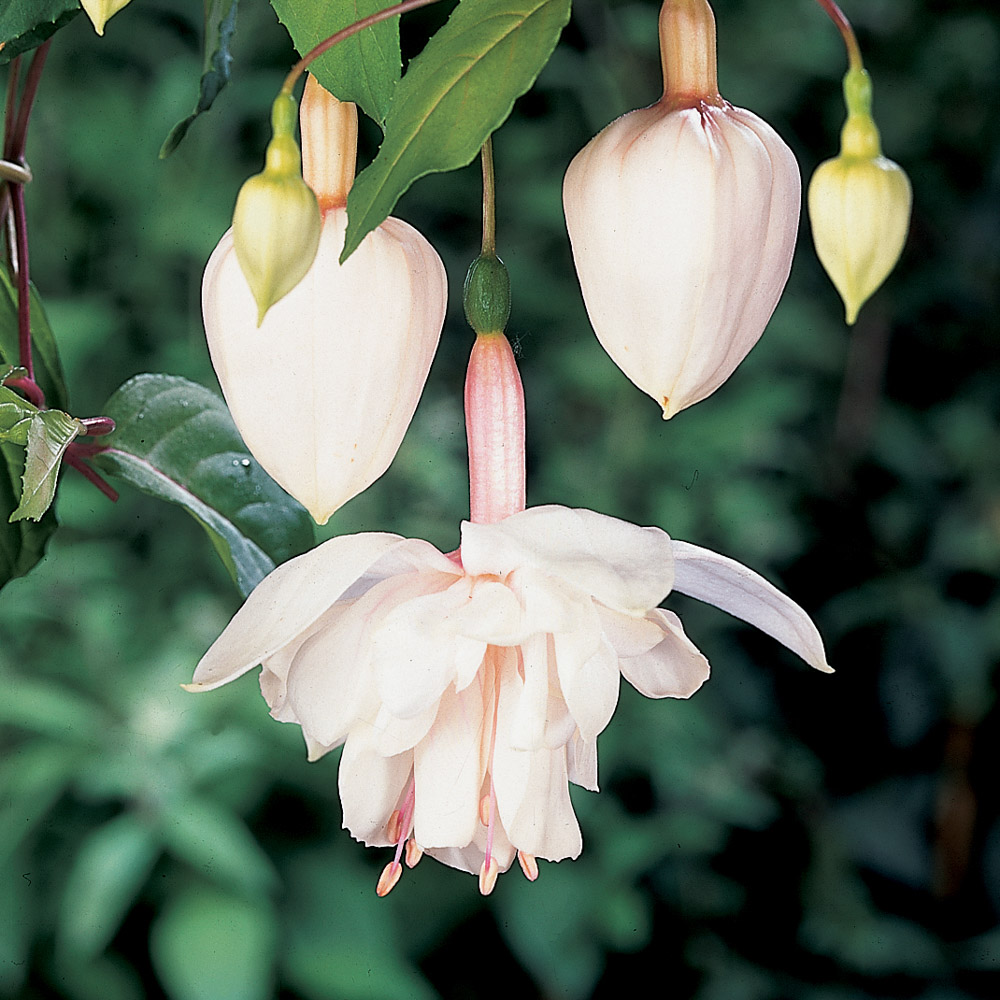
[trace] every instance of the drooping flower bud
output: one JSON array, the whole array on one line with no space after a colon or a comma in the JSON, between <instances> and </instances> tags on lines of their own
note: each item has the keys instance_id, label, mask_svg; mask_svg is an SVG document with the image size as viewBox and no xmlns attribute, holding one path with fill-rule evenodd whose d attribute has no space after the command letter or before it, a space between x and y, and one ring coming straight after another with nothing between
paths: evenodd
<instances>
[{"instance_id":1,"label":"drooping flower bud","mask_svg":"<svg viewBox=\"0 0 1000 1000\"><path fill-rule=\"evenodd\" d=\"M900 166L882 155L879 132L871 114L872 90L869 74L861 67L852 67L844 77L844 92L848 115L842 131L840 155L821 164L813 175L808 192L808 207L816 253L844 302L846 323L853 324L863 303L879 288L899 260L908 230L912 200L910 181Z\"/></svg>"},{"instance_id":2,"label":"drooping flower bud","mask_svg":"<svg viewBox=\"0 0 1000 1000\"><path fill-rule=\"evenodd\" d=\"M372 484L391 464L413 415L437 346L446 310L447 284L443 264L431 245L410 225L391 217L367 237L343 266L339 262L347 222L346 197L354 176L357 134L356 106L338 101L309 78L302 101L301 118L305 179L317 195L323 221L318 249L305 278L268 311L258 328L256 302L237 259L232 231L224 235L206 267L203 285L203 314L213 364L235 421L247 445L266 471L323 524L343 504Z\"/></svg>"},{"instance_id":3,"label":"drooping flower bud","mask_svg":"<svg viewBox=\"0 0 1000 1000\"><path fill-rule=\"evenodd\" d=\"M659 103L627 114L607 127L576 156L566 174L563 191L564 207L576 268L591 323L603 347L625 374L660 405L665 419L711 394L729 377L761 335L779 299L790 270L799 214L800 180L795 157L774 130L751 112L731 106L717 91L714 14L706 0L664 0L659 25L665 91Z\"/></svg>"},{"instance_id":4,"label":"drooping flower bud","mask_svg":"<svg viewBox=\"0 0 1000 1000\"><path fill-rule=\"evenodd\" d=\"M313 262L320 239L321 217L315 194L302 178L300 149L293 136L297 106L292 94L282 92L272 106L273 137L268 145L264 170L246 181L240 190L234 211L232 228L237 258L257 304L259 326L270 307L290 292L301 280Z\"/></svg>"},{"instance_id":5,"label":"drooping flower bud","mask_svg":"<svg viewBox=\"0 0 1000 1000\"><path fill-rule=\"evenodd\" d=\"M132 0L80 0L81 6L90 19L98 36L103 36L106 23L111 17L130 3Z\"/></svg>"}]
</instances>

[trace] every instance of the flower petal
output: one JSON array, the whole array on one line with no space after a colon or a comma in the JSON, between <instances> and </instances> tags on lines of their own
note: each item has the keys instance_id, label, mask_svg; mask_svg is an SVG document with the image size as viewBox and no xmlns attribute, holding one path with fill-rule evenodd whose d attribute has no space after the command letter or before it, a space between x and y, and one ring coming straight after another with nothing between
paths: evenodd
<instances>
[{"instance_id":1,"label":"flower petal","mask_svg":"<svg viewBox=\"0 0 1000 1000\"><path fill-rule=\"evenodd\" d=\"M493 775L497 796L498 811L511 843L519 850L553 861L577 857L582 849L582 837L569 795L565 747L555 750L521 751L498 746L494 759ZM511 814L511 803L517 803L516 810Z\"/></svg>"},{"instance_id":2,"label":"flower petal","mask_svg":"<svg viewBox=\"0 0 1000 1000\"><path fill-rule=\"evenodd\" d=\"M815 624L802 608L759 575L739 562L689 543L673 540L672 544L675 562L675 590L711 604L753 625L779 641L816 669L829 673L834 672L827 663L823 643Z\"/></svg>"},{"instance_id":3,"label":"flower petal","mask_svg":"<svg viewBox=\"0 0 1000 1000\"><path fill-rule=\"evenodd\" d=\"M461 847L472 842L479 819L479 801L483 778L483 770L479 751L482 743L483 711L482 695L476 686L459 693L450 688L442 698L437 718L426 736L413 750L416 791L414 806L414 835L418 843L424 848Z\"/></svg>"},{"instance_id":4,"label":"flower petal","mask_svg":"<svg viewBox=\"0 0 1000 1000\"><path fill-rule=\"evenodd\" d=\"M388 846L387 824L400 799L412 771L413 756L410 752L385 758L373 748L377 734L370 725L361 724L354 728L346 741L340 763L338 783L343 812L343 824L355 838L369 846Z\"/></svg>"},{"instance_id":5,"label":"flower petal","mask_svg":"<svg viewBox=\"0 0 1000 1000\"><path fill-rule=\"evenodd\" d=\"M708 661L687 637L677 615L664 609L654 609L647 617L662 628L660 643L645 653L632 657L622 657L620 664L622 674L641 694L652 698L689 698L709 678L710 669Z\"/></svg>"},{"instance_id":6,"label":"flower petal","mask_svg":"<svg viewBox=\"0 0 1000 1000\"><path fill-rule=\"evenodd\" d=\"M613 648L598 630L595 634L589 630L575 633L557 633L553 638L558 677L563 698L584 739L593 739L607 727L618 701L620 673L618 658Z\"/></svg>"},{"instance_id":7,"label":"flower petal","mask_svg":"<svg viewBox=\"0 0 1000 1000\"><path fill-rule=\"evenodd\" d=\"M583 740L577 732L574 737L566 746L568 780L589 790L595 792L599 791L598 782L598 768L597 745L596 740Z\"/></svg>"},{"instance_id":8,"label":"flower petal","mask_svg":"<svg viewBox=\"0 0 1000 1000\"><path fill-rule=\"evenodd\" d=\"M260 583L198 664L191 684L183 686L190 691L208 691L235 679L275 653L310 627L378 559L404 539L388 533L363 533L334 538L278 567Z\"/></svg>"},{"instance_id":9,"label":"flower petal","mask_svg":"<svg viewBox=\"0 0 1000 1000\"><path fill-rule=\"evenodd\" d=\"M388 710L399 718L413 717L423 712L441 697L446 687L456 680L459 655L459 638L452 626L454 616L461 612L470 599L471 581L464 577L441 590L442 584L456 578L437 574L414 574L420 583L416 593L387 613L372 633L372 656L376 671L379 692ZM467 662L469 651L466 643L461 643L462 663ZM478 662L486 648L483 643L479 656L474 658Z\"/></svg>"},{"instance_id":10,"label":"flower petal","mask_svg":"<svg viewBox=\"0 0 1000 1000\"><path fill-rule=\"evenodd\" d=\"M516 690L520 685L520 692L514 695L515 705L509 738L512 746L520 750L536 750L542 746L548 717L549 685L550 636L536 635L525 641L520 648L523 683L520 677L512 678L512 687Z\"/></svg>"},{"instance_id":11,"label":"flower petal","mask_svg":"<svg viewBox=\"0 0 1000 1000\"><path fill-rule=\"evenodd\" d=\"M463 522L461 553L464 567L468 573L504 575L527 565L559 578L614 609L643 613L659 604L670 591L672 582L672 557L669 537L657 527L642 527L588 510L553 505L530 508L491 525Z\"/></svg>"}]
</instances>

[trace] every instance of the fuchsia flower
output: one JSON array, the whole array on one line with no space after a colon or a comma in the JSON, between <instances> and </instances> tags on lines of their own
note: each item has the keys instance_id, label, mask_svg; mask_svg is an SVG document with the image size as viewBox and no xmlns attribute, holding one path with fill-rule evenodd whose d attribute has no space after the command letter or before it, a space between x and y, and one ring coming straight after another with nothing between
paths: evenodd
<instances>
[{"instance_id":1,"label":"fuchsia flower","mask_svg":"<svg viewBox=\"0 0 1000 1000\"><path fill-rule=\"evenodd\" d=\"M647 697L690 697L709 676L709 664L686 636L676 615L657 606L674 589L713 604L773 635L817 669L829 671L819 633L804 611L755 573L723 556L593 511L551 506L524 509L524 409L520 380L507 340L499 333L478 336L470 363L466 394L473 518L462 524L460 548L447 556L426 542L379 532L338 537L279 567L260 584L198 665L190 690L209 691L262 664L261 689L275 719L300 724L312 760L343 744L339 781L345 827L367 845L396 847L377 887L382 896L398 882L404 860L414 865L425 850L443 863L478 874L485 894L516 856L529 880L538 877L537 856L554 861L579 856L583 841L568 793L568 782L597 790L597 738L611 720L622 676Z\"/></svg>"}]
</instances>

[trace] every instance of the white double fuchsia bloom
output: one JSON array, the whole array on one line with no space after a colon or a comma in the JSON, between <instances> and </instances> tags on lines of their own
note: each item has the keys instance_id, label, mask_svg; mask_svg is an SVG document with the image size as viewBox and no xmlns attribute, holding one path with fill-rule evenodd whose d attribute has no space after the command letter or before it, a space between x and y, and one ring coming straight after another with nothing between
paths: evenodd
<instances>
[{"instance_id":1,"label":"white double fuchsia bloom","mask_svg":"<svg viewBox=\"0 0 1000 1000\"><path fill-rule=\"evenodd\" d=\"M485 893L516 856L530 880L538 876L537 857L555 861L579 855L583 841L568 793L568 782L597 790L597 738L613 716L622 676L646 696L687 698L709 677L709 663L687 638L676 615L657 606L674 589L714 604L772 635L818 669L829 671L819 633L804 611L754 572L725 557L671 538L658 528L637 526L592 511L549 506L524 509L524 412L521 386L511 349L501 333L478 337L470 364L466 395L472 487L472 520L462 524L459 550L445 555L427 542L379 532L338 537L279 567L260 584L198 665L190 690L211 690L262 664L261 688L275 718L301 725L312 760L343 744L339 781L345 827L363 843L397 849L377 885L383 895L396 885L404 859L412 866L424 851L454 867L478 873Z\"/></svg>"}]
</instances>

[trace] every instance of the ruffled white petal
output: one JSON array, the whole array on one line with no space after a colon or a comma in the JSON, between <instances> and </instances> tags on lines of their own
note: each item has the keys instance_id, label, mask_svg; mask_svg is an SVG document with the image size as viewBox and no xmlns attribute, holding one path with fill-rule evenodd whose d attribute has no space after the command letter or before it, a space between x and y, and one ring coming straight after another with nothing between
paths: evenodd
<instances>
[{"instance_id":1,"label":"ruffled white petal","mask_svg":"<svg viewBox=\"0 0 1000 1000\"><path fill-rule=\"evenodd\" d=\"M191 684L184 686L188 691L208 691L231 681L271 656L305 631L377 560L403 540L398 536L385 533L363 533L334 538L278 567L260 583L198 664Z\"/></svg>"},{"instance_id":2,"label":"ruffled white petal","mask_svg":"<svg viewBox=\"0 0 1000 1000\"><path fill-rule=\"evenodd\" d=\"M553 641L559 684L568 709L585 739L594 739L606 727L612 716L618 700L620 672L618 658L613 648L599 631L588 631L555 634Z\"/></svg>"},{"instance_id":3,"label":"ruffled white petal","mask_svg":"<svg viewBox=\"0 0 1000 1000\"><path fill-rule=\"evenodd\" d=\"M661 641L651 649L637 656L621 658L620 665L622 674L641 694L652 698L689 698L709 678L710 669L708 661L687 637L679 619L674 613L663 609L655 609L649 613L648 619L660 627Z\"/></svg>"},{"instance_id":4,"label":"ruffled white petal","mask_svg":"<svg viewBox=\"0 0 1000 1000\"><path fill-rule=\"evenodd\" d=\"M563 580L612 608L643 614L669 594L672 582L672 557L669 537L658 528L641 527L591 511L551 505L529 508L492 525L463 522L461 552L464 567L468 573L504 575L518 568L531 567Z\"/></svg>"},{"instance_id":5,"label":"ruffled white petal","mask_svg":"<svg viewBox=\"0 0 1000 1000\"><path fill-rule=\"evenodd\" d=\"M405 753L385 758L374 749L376 733L370 725L362 724L355 727L346 741L340 763L338 783L343 812L343 824L355 838L369 846L388 846L387 823L402 795L412 772L413 754Z\"/></svg>"},{"instance_id":6,"label":"ruffled white petal","mask_svg":"<svg viewBox=\"0 0 1000 1000\"><path fill-rule=\"evenodd\" d=\"M421 713L440 699L445 689L456 678L460 644L464 662L470 651L466 642L461 644L452 625L453 617L459 614L469 600L471 587L467 578L460 578L446 589L433 592L440 582L455 578L436 576L424 583L421 575L415 580L421 593L415 594L388 611L372 632L371 650L380 696L389 712L401 718L409 718ZM481 649L478 660L485 651L485 644L477 644Z\"/></svg>"},{"instance_id":7,"label":"ruffled white petal","mask_svg":"<svg viewBox=\"0 0 1000 1000\"><path fill-rule=\"evenodd\" d=\"M472 840L479 820L479 801L484 772L479 752L483 742L483 703L479 689L467 688L464 692L447 691L442 698L437 717L427 735L416 747L413 754L415 783L414 836L421 847L430 848L464 846Z\"/></svg>"},{"instance_id":8,"label":"ruffled white petal","mask_svg":"<svg viewBox=\"0 0 1000 1000\"><path fill-rule=\"evenodd\" d=\"M493 770L499 815L511 841L520 850L553 861L577 857L582 849L582 836L569 796L565 747L557 750L520 751L498 745Z\"/></svg>"},{"instance_id":9,"label":"ruffled white petal","mask_svg":"<svg viewBox=\"0 0 1000 1000\"><path fill-rule=\"evenodd\" d=\"M753 625L779 641L816 669L830 673L834 672L827 663L823 642L813 621L801 607L755 572L736 561L695 545L674 540L672 544L675 563L674 588L680 592L713 605Z\"/></svg>"},{"instance_id":10,"label":"ruffled white petal","mask_svg":"<svg viewBox=\"0 0 1000 1000\"><path fill-rule=\"evenodd\" d=\"M598 769L597 746L596 740L583 740L578 733L566 744L567 762L567 772L569 781L596 793L599 789L598 782Z\"/></svg>"}]
</instances>

